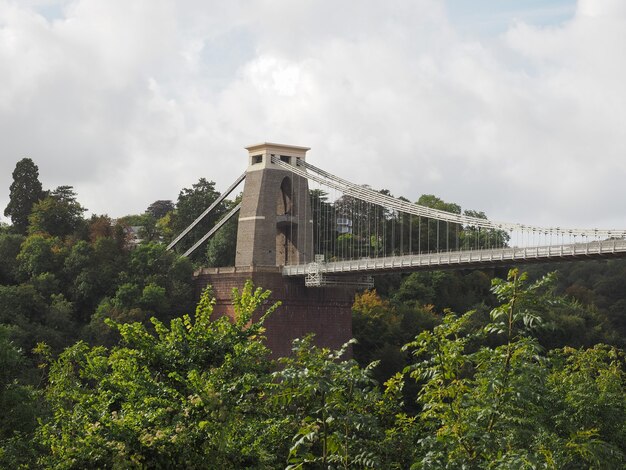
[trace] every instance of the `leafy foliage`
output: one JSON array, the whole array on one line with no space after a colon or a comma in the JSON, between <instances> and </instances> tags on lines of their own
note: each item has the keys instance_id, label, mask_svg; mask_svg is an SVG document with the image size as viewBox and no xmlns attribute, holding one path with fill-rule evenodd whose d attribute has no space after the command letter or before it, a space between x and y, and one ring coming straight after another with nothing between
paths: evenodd
<instances>
[{"instance_id":1,"label":"leafy foliage","mask_svg":"<svg viewBox=\"0 0 626 470\"><path fill-rule=\"evenodd\" d=\"M299 469L311 466L322 468L345 468L357 466L363 468L380 468L381 462L378 456L378 445L385 436L377 413L382 398L374 380L370 376L368 369L361 369L355 361L343 361L348 345L337 351L313 348L311 336L294 342L293 357L280 359L284 369L274 374L278 381L274 386L275 392L271 397L277 406L276 415L288 417L287 422L281 421L283 425L296 425L293 444L289 450L288 469Z\"/></svg>"},{"instance_id":2,"label":"leafy foliage","mask_svg":"<svg viewBox=\"0 0 626 470\"><path fill-rule=\"evenodd\" d=\"M0 285L7 285L17 283L18 273L17 257L24 239L23 235L11 234L5 233L7 234L0 234Z\"/></svg>"},{"instance_id":3,"label":"leafy foliage","mask_svg":"<svg viewBox=\"0 0 626 470\"><path fill-rule=\"evenodd\" d=\"M234 319L219 318L209 293L204 293L193 317L180 314L192 308L192 262L166 250L161 241L170 239L218 197L213 184L204 179L181 193L174 211L172 201L156 201L146 213L117 220L95 215L87 222L70 186L43 193L34 163L21 160L22 180L33 198L11 194L13 226L0 226L0 449L0 468L391 468L623 468L626 464L626 368L623 350L602 343L623 346L626 328L626 263L620 260L558 266L562 276L544 275L545 268L535 268L531 277L513 270L505 281L497 279L500 271L414 273L377 279L377 290L357 295L353 308L353 329L356 339L337 351L314 347L310 336L295 341L292 356L272 362L263 341L265 317L253 322L253 313L270 294L249 284L234 296ZM439 231L435 221L382 211L372 215L385 227L377 235L359 221L351 234L338 235L334 219L368 210L350 197L333 206L322 191L312 192L312 206L328 223L314 227L321 235L319 250L325 253L338 242L356 257L372 252L395 253L407 240L425 250L448 246L450 231ZM233 257L236 226L233 220L208 246L205 254L215 265L226 265ZM452 225L465 248L507 243L505 234ZM460 213L460 207L426 194L420 203ZM140 225L141 244L129 240L127 224ZM227 200L199 231L209 228L230 204ZM42 369L35 368L38 355L47 358ZM481 212L465 211L469 216L484 217ZM469 311L458 316L450 311Z\"/></svg>"},{"instance_id":4,"label":"leafy foliage","mask_svg":"<svg viewBox=\"0 0 626 470\"><path fill-rule=\"evenodd\" d=\"M146 213L150 214L155 219L159 219L163 217L168 213L175 209L174 203L170 200L158 200L147 206Z\"/></svg>"},{"instance_id":5,"label":"leafy foliage","mask_svg":"<svg viewBox=\"0 0 626 470\"><path fill-rule=\"evenodd\" d=\"M208 240L206 251L206 265L210 267L230 266L234 266L235 262L238 222L236 218L232 218L214 234L214 236Z\"/></svg>"},{"instance_id":6,"label":"leafy foliage","mask_svg":"<svg viewBox=\"0 0 626 470\"><path fill-rule=\"evenodd\" d=\"M193 184L191 188L183 188L179 194L172 222L173 229L176 234L180 233L188 226L206 209L219 197L219 193L215 188L215 183L209 181L204 178L200 178L198 182ZM226 209L224 204L220 204L207 216L201 221L192 233L179 243L179 248L187 249L198 239L207 232L224 214Z\"/></svg>"},{"instance_id":7,"label":"leafy foliage","mask_svg":"<svg viewBox=\"0 0 626 470\"><path fill-rule=\"evenodd\" d=\"M576 347L581 346L588 347L601 342L617 345L623 349L626 345L626 283L626 261L621 259L602 261L590 261L583 263L561 263L557 265L537 266L529 269L529 275L536 277L543 276L546 270L558 269L555 293L566 297L570 304L568 308L551 311L549 321L555 327L543 334L542 342L549 347L561 347L567 345Z\"/></svg>"},{"instance_id":8,"label":"leafy foliage","mask_svg":"<svg viewBox=\"0 0 626 470\"><path fill-rule=\"evenodd\" d=\"M37 393L33 387L24 384L19 378L23 376L23 371L26 361L21 353L9 339L9 332L7 328L0 326L0 408L2 412L0 416L0 468L16 468L27 463L35 453L36 449L29 443L36 426L36 420L39 409L37 402Z\"/></svg>"},{"instance_id":9,"label":"leafy foliage","mask_svg":"<svg viewBox=\"0 0 626 470\"><path fill-rule=\"evenodd\" d=\"M353 333L357 341L353 346L354 355L360 365L364 367L373 362L377 362L371 373L381 384L402 370L409 362L409 355L402 351L402 346L416 336L420 331L432 329L439 321L439 317L433 312L432 306L419 306L395 305L390 301L382 299L374 289L356 295L352 310L353 314Z\"/></svg>"},{"instance_id":10,"label":"leafy foliage","mask_svg":"<svg viewBox=\"0 0 626 470\"><path fill-rule=\"evenodd\" d=\"M544 353L535 336L544 314L562 302L552 295L553 276L532 283L513 269L507 281L495 280L492 290L498 301L485 323L475 321L476 310L459 316L447 312L435 326L425 327L405 349L415 358L403 373L394 374L381 389L373 375L376 361L364 367L346 356L353 342L336 351L315 347L310 336L294 342L293 354L274 365L263 342L264 322L274 305L256 322L254 312L267 301L269 293L248 284L233 296L234 320L223 316L212 321L214 302L208 290L202 295L194 316L173 318L168 325L152 317L151 328L140 322L121 323L105 318L121 338L109 348L79 342L54 358L50 356L45 401L51 416L44 415L36 434L39 447L31 447L20 461L17 433L3 440L4 461L34 465L33 459L46 468L82 468L89 466L108 468L411 468L619 468L626 463L626 367L624 353L603 344L587 350L567 348ZM394 324L393 305L368 291L355 302L355 310L369 320L387 317ZM120 303L126 294L159 303L163 292L154 284L147 284L142 291L130 284L118 293ZM6 362L8 371L22 360L13 352ZM417 408L404 405L403 400L417 400ZM409 376L418 386L405 388Z\"/></svg>"},{"instance_id":11,"label":"leafy foliage","mask_svg":"<svg viewBox=\"0 0 626 470\"><path fill-rule=\"evenodd\" d=\"M46 467L59 468L92 466L134 468L234 468L249 464L259 457L243 452L255 435L247 433L246 420L253 419L261 398L260 382L269 377L268 349L261 343L264 317L251 324L253 311L267 299L269 293L252 287L248 282L241 294L235 293L236 321L231 322L225 317L211 322L214 303L208 291L203 294L194 317L186 316L172 320L168 328L156 318L151 319L155 331L151 334L142 323L113 324L119 331L123 343L108 350L102 347L92 348L81 342L69 348L51 365L49 386L46 393L54 417L39 430L41 441L51 452L40 461Z\"/></svg>"},{"instance_id":12,"label":"leafy foliage","mask_svg":"<svg viewBox=\"0 0 626 470\"><path fill-rule=\"evenodd\" d=\"M418 400L424 410L419 417L427 436L420 440L414 468L461 468L467 465L477 468L507 468L511 467L584 468L595 467L618 468L626 462L626 446L622 438L626 423L625 382L623 354L614 349L602 347L586 351L567 349L546 358L531 332L548 298L539 294L550 285L549 277L526 287L525 276L512 269L508 281L494 282L494 292L502 303L491 312L491 322L479 330L470 328L473 311L459 317L448 314L441 325L422 333L409 346L419 360L406 371L422 385ZM475 348L476 341L483 339L487 335L496 335L503 343L494 347L482 346ZM581 369L575 383L584 383L584 389L565 379L565 375ZM595 403L598 410L611 411L611 417L590 410L589 403Z\"/></svg>"},{"instance_id":13,"label":"leafy foliage","mask_svg":"<svg viewBox=\"0 0 626 470\"><path fill-rule=\"evenodd\" d=\"M46 197L33 205L31 213L28 218L29 224L28 229L29 233L45 233L54 236L64 237L73 234L79 228L83 221L82 215L85 210L76 199L76 195L71 186L60 186L54 190Z\"/></svg>"}]
</instances>

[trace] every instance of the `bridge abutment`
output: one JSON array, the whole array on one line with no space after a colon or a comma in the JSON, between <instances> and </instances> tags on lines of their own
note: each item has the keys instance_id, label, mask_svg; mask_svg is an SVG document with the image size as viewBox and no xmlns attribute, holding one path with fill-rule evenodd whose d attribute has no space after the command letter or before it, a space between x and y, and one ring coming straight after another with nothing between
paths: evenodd
<instances>
[{"instance_id":1,"label":"bridge abutment","mask_svg":"<svg viewBox=\"0 0 626 470\"><path fill-rule=\"evenodd\" d=\"M254 315L256 320L275 302L281 300L281 306L265 321L267 344L274 358L290 355L293 340L311 333L315 334L314 343L319 346L337 349L352 337L352 314L351 309L354 299L355 289L347 287L340 287L313 289L305 287L303 278L284 278L279 267L225 267L223 268L204 268L196 273L196 288L198 297L207 284L211 284L216 301L213 317L218 318L225 315L232 319L234 315L232 304L232 289L236 287L241 290L247 280L251 279L255 286L272 291L269 303Z\"/></svg>"}]
</instances>

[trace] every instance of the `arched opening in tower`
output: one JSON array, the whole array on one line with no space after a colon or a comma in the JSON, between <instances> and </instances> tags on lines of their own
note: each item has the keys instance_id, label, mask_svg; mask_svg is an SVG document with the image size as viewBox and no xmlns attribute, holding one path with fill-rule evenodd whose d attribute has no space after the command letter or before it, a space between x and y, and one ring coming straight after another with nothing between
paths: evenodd
<instances>
[{"instance_id":1,"label":"arched opening in tower","mask_svg":"<svg viewBox=\"0 0 626 470\"><path fill-rule=\"evenodd\" d=\"M298 227L296 215L296 207L294 204L294 196L291 178L287 176L282 179L276 203L276 218L277 222L276 233L276 264L279 266L284 265L293 264L298 262L298 250L296 244Z\"/></svg>"}]
</instances>

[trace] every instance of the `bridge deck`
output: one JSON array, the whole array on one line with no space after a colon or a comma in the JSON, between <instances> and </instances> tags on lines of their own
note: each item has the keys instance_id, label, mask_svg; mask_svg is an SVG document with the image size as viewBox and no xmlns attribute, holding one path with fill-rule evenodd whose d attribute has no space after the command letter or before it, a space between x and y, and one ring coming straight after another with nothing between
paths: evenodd
<instances>
[{"instance_id":1,"label":"bridge deck","mask_svg":"<svg viewBox=\"0 0 626 470\"><path fill-rule=\"evenodd\" d=\"M375 258L366 258L355 260L325 262L317 265L315 270L322 274L348 274L369 273L374 274L392 271L412 271L495 266L500 265L509 265L515 263L536 263L541 262L572 261L582 258L601 258L626 256L626 239L617 239L596 242L523 248L516 247L469 251L457 251ZM283 270L283 276L304 276L308 275L310 264L285 266Z\"/></svg>"}]
</instances>

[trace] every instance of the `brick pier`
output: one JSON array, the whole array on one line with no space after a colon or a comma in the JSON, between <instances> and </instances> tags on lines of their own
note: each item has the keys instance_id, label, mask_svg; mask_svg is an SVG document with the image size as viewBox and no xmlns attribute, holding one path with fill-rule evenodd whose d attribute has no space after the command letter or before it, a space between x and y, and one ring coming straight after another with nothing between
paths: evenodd
<instances>
[{"instance_id":1,"label":"brick pier","mask_svg":"<svg viewBox=\"0 0 626 470\"><path fill-rule=\"evenodd\" d=\"M261 287L272 292L268 307L280 299L282 304L266 321L267 346L271 349L274 358L290 355L292 341L309 333L315 333L315 343L320 346L337 349L352 337L351 307L353 303L355 290L351 288L328 288L318 289L305 287L303 278L283 278L279 267L224 267L222 268L204 268L195 273L197 297L208 283L212 285L216 301L214 312L216 318L226 315L232 318L234 314L231 301L233 287L242 288L246 280L251 279L256 287ZM260 311L256 318L264 312Z\"/></svg>"}]
</instances>

